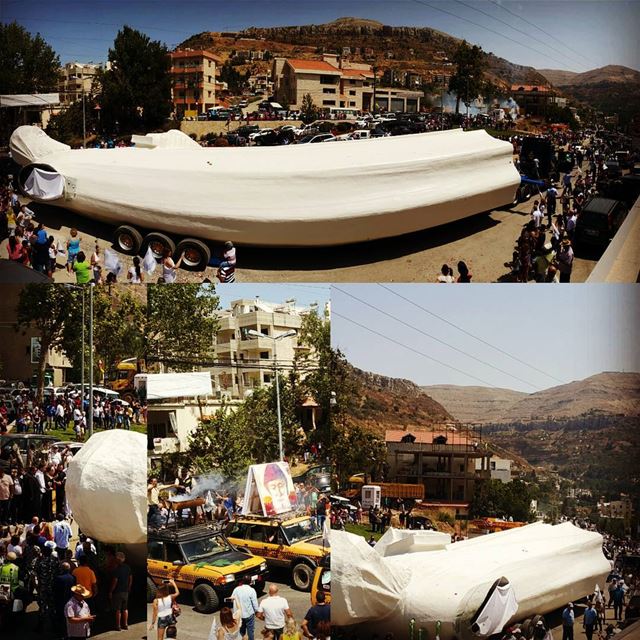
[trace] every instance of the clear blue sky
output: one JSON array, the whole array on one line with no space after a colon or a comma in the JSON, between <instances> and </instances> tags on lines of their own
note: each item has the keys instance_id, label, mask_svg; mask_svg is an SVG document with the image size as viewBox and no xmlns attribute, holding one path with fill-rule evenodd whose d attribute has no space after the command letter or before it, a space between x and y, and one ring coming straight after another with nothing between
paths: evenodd
<instances>
[{"instance_id":1,"label":"clear blue sky","mask_svg":"<svg viewBox=\"0 0 640 640\"><path fill-rule=\"evenodd\" d=\"M329 299L330 285L319 283L281 284L259 283L232 283L232 284L216 286L216 292L219 297L221 308L228 308L231 302L243 298L251 299L259 296L261 300L268 302L283 303L289 299L296 299L296 306L307 306L317 301L319 313L323 312L325 304Z\"/></svg>"},{"instance_id":2,"label":"clear blue sky","mask_svg":"<svg viewBox=\"0 0 640 640\"><path fill-rule=\"evenodd\" d=\"M444 384L494 386L529 392L584 378L603 371L640 371L640 288L636 285L560 285L538 286L506 285L386 285L399 294L545 373L540 373L501 354L419 309L378 285L332 285L332 345L341 349L352 364L362 369L393 377L409 379L420 385ZM354 296L411 325L487 363L483 364L451 349L354 299ZM340 316L346 317L444 363L438 364L351 323ZM508 372L502 374L487 365L492 365ZM464 374L472 374L485 382L476 381ZM452 371L444 364L455 367L462 372Z\"/></svg>"},{"instance_id":3,"label":"clear blue sky","mask_svg":"<svg viewBox=\"0 0 640 640\"><path fill-rule=\"evenodd\" d=\"M620 64L640 68L640 39L636 36L640 13L640 3L636 0L587 1L583 0L542 1L480 0L314 0L233 0L226 2L218 0L44 0L1 0L0 18L3 22L15 19L33 32L39 31L58 52L63 63L75 60L85 62L106 60L108 49L119 27L126 23L173 47L190 35L204 31L237 30L251 26L277 26L328 22L342 16L353 16L378 20L386 24L428 26L481 45L485 49L516 63L542 68L557 68L580 71L611 64ZM546 34L529 25L540 27Z\"/></svg>"}]
</instances>

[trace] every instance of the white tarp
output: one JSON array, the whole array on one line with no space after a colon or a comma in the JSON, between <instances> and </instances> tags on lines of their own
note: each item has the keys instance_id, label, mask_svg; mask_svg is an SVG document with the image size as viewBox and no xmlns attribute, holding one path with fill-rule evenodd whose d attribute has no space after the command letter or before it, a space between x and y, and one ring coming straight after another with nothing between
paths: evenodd
<instances>
[{"instance_id":1,"label":"white tarp","mask_svg":"<svg viewBox=\"0 0 640 640\"><path fill-rule=\"evenodd\" d=\"M94 434L70 462L67 474L66 491L74 518L84 533L102 542L138 544L146 542L147 504L146 488L147 474L146 464L147 442L146 435L128 430L114 429Z\"/></svg>"},{"instance_id":2,"label":"white tarp","mask_svg":"<svg viewBox=\"0 0 640 640\"><path fill-rule=\"evenodd\" d=\"M364 633L374 631L380 635L389 632L405 637L411 618L416 620L416 629L425 628L429 637L434 637L436 621L442 621L441 640L449 640L456 636L461 640L476 637L471 630L472 621L485 601L495 581L503 577L508 580L518 605L517 612L506 621L520 620L538 614L545 614L592 592L596 583L602 583L611 566L602 552L602 538L600 534L583 530L569 523L554 526L538 523L449 545L443 549L383 557L361 537L338 531L331 533L333 583L332 588L332 621L338 625L360 625ZM512 599L502 602L505 618L512 607ZM498 609L492 611L491 618L497 625Z\"/></svg>"},{"instance_id":3,"label":"white tarp","mask_svg":"<svg viewBox=\"0 0 640 640\"><path fill-rule=\"evenodd\" d=\"M213 394L211 379L211 374L208 372L189 372L185 373L146 374L146 396L148 401L182 397L188 397L207 396Z\"/></svg>"},{"instance_id":4,"label":"white tarp","mask_svg":"<svg viewBox=\"0 0 640 640\"><path fill-rule=\"evenodd\" d=\"M42 94L8 94L0 95L0 107L16 107L39 108L50 108L60 104L59 93L46 93Z\"/></svg>"},{"instance_id":5,"label":"white tarp","mask_svg":"<svg viewBox=\"0 0 640 640\"><path fill-rule=\"evenodd\" d=\"M490 597L476 618L475 623L478 628L477 635L484 637L500 632L511 618L515 615L518 610L518 605L512 584L503 585L497 585Z\"/></svg>"},{"instance_id":6,"label":"white tarp","mask_svg":"<svg viewBox=\"0 0 640 640\"><path fill-rule=\"evenodd\" d=\"M46 151L46 162L62 175L74 178L75 196L64 201L65 208L114 224L126 223L180 235L187 233L200 239L270 246L328 246L387 237L437 226L510 203L521 179L512 162L512 144L493 138L483 130L471 131L453 130L358 141L270 147L224 148L129 148ZM11 149L23 146L29 137L20 126L11 137Z\"/></svg>"},{"instance_id":7,"label":"white tarp","mask_svg":"<svg viewBox=\"0 0 640 640\"><path fill-rule=\"evenodd\" d=\"M397 555L419 551L431 551L444 548L451 543L451 537L449 534L428 530L414 530L396 529L390 526L382 537L378 540L374 548L382 556L388 556Z\"/></svg>"},{"instance_id":8,"label":"white tarp","mask_svg":"<svg viewBox=\"0 0 640 640\"><path fill-rule=\"evenodd\" d=\"M190 136L179 130L173 129L163 133L152 133L144 135L132 135L132 141L136 147L143 148L192 149L202 150L203 148L194 140Z\"/></svg>"},{"instance_id":9,"label":"white tarp","mask_svg":"<svg viewBox=\"0 0 640 640\"><path fill-rule=\"evenodd\" d=\"M36 161L47 162L46 158L52 154L65 154L70 151L71 147L67 145L54 140L47 135L42 129L32 126L21 126L14 131L10 140L10 146L13 159L19 164L24 166Z\"/></svg>"},{"instance_id":10,"label":"white tarp","mask_svg":"<svg viewBox=\"0 0 640 640\"><path fill-rule=\"evenodd\" d=\"M65 180L60 174L48 171L35 167L25 181L24 186L24 191L30 196L35 199L43 201L55 200L62 197L64 193Z\"/></svg>"}]
</instances>

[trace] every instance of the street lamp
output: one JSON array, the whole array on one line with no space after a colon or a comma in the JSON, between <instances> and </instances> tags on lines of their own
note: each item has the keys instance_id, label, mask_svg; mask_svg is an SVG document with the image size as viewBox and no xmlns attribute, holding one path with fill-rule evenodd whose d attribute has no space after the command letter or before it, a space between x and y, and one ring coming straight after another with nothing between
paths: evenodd
<instances>
[{"instance_id":1,"label":"street lamp","mask_svg":"<svg viewBox=\"0 0 640 640\"><path fill-rule=\"evenodd\" d=\"M89 437L93 436L93 299L94 283L89 284L89 344L90 348L89 361L90 378L89 381L89 407L87 423ZM82 292L82 338L81 367L81 401L83 407L84 405L85 370L85 287L71 284L64 284L68 289L79 290Z\"/></svg>"},{"instance_id":2,"label":"street lamp","mask_svg":"<svg viewBox=\"0 0 640 640\"><path fill-rule=\"evenodd\" d=\"M278 421L279 456L281 462L284 460L284 456L282 432L282 426L280 400L279 385L279 376L277 360L277 342L280 340L297 335L297 331L294 329L288 331L277 336L271 336L263 334L253 329L248 329L247 335L258 338L267 338L273 341L274 347L274 362L276 382L277 413Z\"/></svg>"}]
</instances>

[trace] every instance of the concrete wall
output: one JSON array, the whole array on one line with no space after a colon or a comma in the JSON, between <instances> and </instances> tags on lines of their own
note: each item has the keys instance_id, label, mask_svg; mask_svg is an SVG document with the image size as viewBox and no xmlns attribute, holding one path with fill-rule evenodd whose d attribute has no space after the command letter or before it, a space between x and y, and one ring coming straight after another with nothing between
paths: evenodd
<instances>
[{"instance_id":1,"label":"concrete wall","mask_svg":"<svg viewBox=\"0 0 640 640\"><path fill-rule=\"evenodd\" d=\"M241 121L231 121L228 127L226 121L182 121L179 129L188 135L196 134L198 140L208 133L215 133L215 134L231 132L248 123L245 119ZM257 125L261 128L275 128L284 124L296 126L301 126L303 122L294 120L258 121L251 120L248 124Z\"/></svg>"}]
</instances>

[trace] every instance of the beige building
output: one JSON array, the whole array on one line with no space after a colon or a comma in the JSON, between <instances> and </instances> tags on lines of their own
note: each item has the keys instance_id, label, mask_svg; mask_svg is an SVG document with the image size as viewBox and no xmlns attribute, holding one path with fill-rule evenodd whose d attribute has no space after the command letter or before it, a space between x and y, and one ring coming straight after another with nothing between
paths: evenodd
<instances>
[{"instance_id":1,"label":"beige building","mask_svg":"<svg viewBox=\"0 0 640 640\"><path fill-rule=\"evenodd\" d=\"M38 356L40 347L39 333L35 328L17 329L17 309L23 285L13 285L3 285L3 302L0 306L0 377L8 382L22 382L29 386L37 372ZM71 369L71 364L63 354L57 351L50 351L47 357L47 383L56 386L62 385L66 380L67 372Z\"/></svg>"},{"instance_id":2,"label":"beige building","mask_svg":"<svg viewBox=\"0 0 640 640\"><path fill-rule=\"evenodd\" d=\"M601 517L618 518L628 521L631 519L634 513L633 503L630 497L625 494L620 494L620 498L621 499L609 502L600 501L598 504L598 511Z\"/></svg>"},{"instance_id":3,"label":"beige building","mask_svg":"<svg viewBox=\"0 0 640 640\"><path fill-rule=\"evenodd\" d=\"M376 72L376 82L374 87L374 73L371 65L349 62L333 54L324 54L322 60L310 60L275 58L272 64L272 76L276 100L282 104L288 105L290 110L300 110L305 95L309 94L318 108L339 113L340 109L354 110L360 112L374 110L374 89L376 110L416 112L420 110L423 92L379 86L382 76L381 72Z\"/></svg>"},{"instance_id":4,"label":"beige building","mask_svg":"<svg viewBox=\"0 0 640 640\"><path fill-rule=\"evenodd\" d=\"M471 429L450 430L443 427L430 431L415 430L417 431L388 430L385 434L389 471L387 480L393 482L425 485L425 502L440 502L467 506L474 494L476 482L490 477L489 465L490 453L481 444Z\"/></svg>"},{"instance_id":5,"label":"beige building","mask_svg":"<svg viewBox=\"0 0 640 640\"><path fill-rule=\"evenodd\" d=\"M511 469L512 461L513 460L501 458L493 454L488 461L488 466L490 474L490 478L493 480L499 480L503 483L508 483L512 481ZM482 468L483 460L481 459L475 459L475 467L476 471L480 471L487 470Z\"/></svg>"},{"instance_id":6,"label":"beige building","mask_svg":"<svg viewBox=\"0 0 640 640\"><path fill-rule=\"evenodd\" d=\"M180 118L190 117L194 118L202 114L206 114L207 110L216 106L216 85L217 65L220 65L221 60L210 51L186 49L171 52L172 99L176 116Z\"/></svg>"},{"instance_id":7,"label":"beige building","mask_svg":"<svg viewBox=\"0 0 640 640\"><path fill-rule=\"evenodd\" d=\"M100 64L80 63L75 62L65 64L60 71L58 86L61 104L67 106L72 103L81 100L83 93L88 96L92 93L93 83L98 73L102 69L106 69L110 68L110 63Z\"/></svg>"},{"instance_id":8,"label":"beige building","mask_svg":"<svg viewBox=\"0 0 640 640\"><path fill-rule=\"evenodd\" d=\"M280 375L286 375L291 369L296 354L309 349L299 346L299 333L305 315L311 312L310 308L296 307L292 302L281 304L264 302L258 299L242 299L232 302L230 309L219 312L220 325L215 340L215 357L219 365L212 370L214 388L220 396L230 398L243 398L254 389L274 382L276 358ZM278 340L273 339L291 330L296 330L296 335ZM261 334L265 337L257 337L249 334L250 329Z\"/></svg>"}]
</instances>

